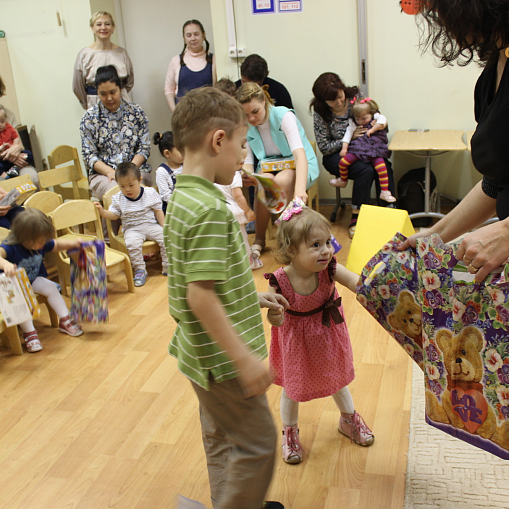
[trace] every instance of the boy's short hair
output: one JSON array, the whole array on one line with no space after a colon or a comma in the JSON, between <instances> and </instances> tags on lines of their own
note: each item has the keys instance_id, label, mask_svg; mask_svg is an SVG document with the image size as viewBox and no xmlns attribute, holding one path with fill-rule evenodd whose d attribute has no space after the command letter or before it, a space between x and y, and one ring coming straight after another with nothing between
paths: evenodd
<instances>
[{"instance_id":1,"label":"boy's short hair","mask_svg":"<svg viewBox=\"0 0 509 509\"><path fill-rule=\"evenodd\" d=\"M230 96L234 97L235 95L236 90L236 86L234 82L228 78L224 77L219 80L218 80L214 86L216 88L224 92Z\"/></svg>"},{"instance_id":2,"label":"boy's short hair","mask_svg":"<svg viewBox=\"0 0 509 509\"><path fill-rule=\"evenodd\" d=\"M115 171L115 179L118 183L119 178L123 178L128 176L132 176L139 180L141 179L141 172L138 166L131 162L123 162L118 165Z\"/></svg>"},{"instance_id":3,"label":"boy's short hair","mask_svg":"<svg viewBox=\"0 0 509 509\"><path fill-rule=\"evenodd\" d=\"M264 58L257 54L250 54L244 61L241 66L240 71L242 76L250 81L257 83L261 85L269 73L268 68L267 62Z\"/></svg>"},{"instance_id":4,"label":"boy's short hair","mask_svg":"<svg viewBox=\"0 0 509 509\"><path fill-rule=\"evenodd\" d=\"M192 90L179 100L172 117L172 122L175 146L184 155L186 149L196 150L202 145L207 134L212 131L221 129L225 131L227 137L230 138L235 130L242 125L247 125L247 119L242 106L233 98L216 88L210 87L205 87Z\"/></svg>"}]
</instances>

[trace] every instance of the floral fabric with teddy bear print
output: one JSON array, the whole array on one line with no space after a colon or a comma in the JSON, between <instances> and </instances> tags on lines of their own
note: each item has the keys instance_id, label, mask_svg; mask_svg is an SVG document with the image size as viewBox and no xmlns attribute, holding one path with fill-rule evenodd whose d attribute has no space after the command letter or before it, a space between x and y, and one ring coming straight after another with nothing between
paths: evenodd
<instances>
[{"instance_id":1,"label":"floral fabric with teddy bear print","mask_svg":"<svg viewBox=\"0 0 509 509\"><path fill-rule=\"evenodd\" d=\"M398 233L364 268L357 288L358 300L400 344L424 371L426 394L426 418L428 423L454 436L505 459L509 458L509 265L500 273L491 273L483 283L468 283L454 278L453 271L459 261L454 257L455 245L443 243L438 235L417 240L417 251L411 249L401 252L396 247L405 237Z\"/></svg>"}]
</instances>

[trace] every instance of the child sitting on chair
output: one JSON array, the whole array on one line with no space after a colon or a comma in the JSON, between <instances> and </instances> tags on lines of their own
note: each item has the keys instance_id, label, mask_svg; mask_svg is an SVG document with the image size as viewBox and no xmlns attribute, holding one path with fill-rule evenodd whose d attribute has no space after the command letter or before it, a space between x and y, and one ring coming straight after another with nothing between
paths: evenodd
<instances>
[{"instance_id":1,"label":"child sitting on chair","mask_svg":"<svg viewBox=\"0 0 509 509\"><path fill-rule=\"evenodd\" d=\"M162 201L156 190L150 187L141 187L142 178L140 170L134 163L125 162L118 165L115 171L115 181L119 184L120 192L112 196L112 203L108 210L104 209L100 203L94 202L101 216L111 220L122 219L122 229L126 245L134 272L134 286L144 286L147 276L146 265L142 254L143 242L147 240L153 240L159 244L162 261L162 274L167 276L167 258L163 238L164 214L162 210Z\"/></svg>"},{"instance_id":2,"label":"child sitting on chair","mask_svg":"<svg viewBox=\"0 0 509 509\"><path fill-rule=\"evenodd\" d=\"M46 297L49 304L59 317L59 331L74 337L84 334L82 328L70 318L68 308L55 283L47 279L48 275L43 262L44 253L55 251L62 251L79 247L83 240L79 238L70 240L64 239L55 239L55 230L49 218L40 210L33 208L28 208L17 215L12 224L10 234L0 246L0 270L10 277L14 275L17 268L24 268L34 292ZM43 349L32 320L20 324L27 351L32 354Z\"/></svg>"},{"instance_id":3,"label":"child sitting on chair","mask_svg":"<svg viewBox=\"0 0 509 509\"><path fill-rule=\"evenodd\" d=\"M31 152L27 150L23 150L22 142L15 128L11 124L7 122L5 109L0 104L0 180L7 178L18 177L20 168L3 156L11 146L17 146L21 149L20 156L27 161L28 164L33 165L34 163L33 157Z\"/></svg>"},{"instance_id":4,"label":"child sitting on chair","mask_svg":"<svg viewBox=\"0 0 509 509\"><path fill-rule=\"evenodd\" d=\"M365 162L371 162L378 175L381 189L380 198L390 203L394 203L397 199L390 193L387 169L384 159L390 157L386 127L387 123L386 117L380 114L377 103L369 98L362 99L357 97L350 102L353 104L352 111L355 121L349 119L349 126L342 141L341 159L339 163L340 178L329 180L330 185L343 188L347 186L348 176L348 167L359 159ZM365 128L364 134L351 141L354 131L359 125Z\"/></svg>"}]
</instances>

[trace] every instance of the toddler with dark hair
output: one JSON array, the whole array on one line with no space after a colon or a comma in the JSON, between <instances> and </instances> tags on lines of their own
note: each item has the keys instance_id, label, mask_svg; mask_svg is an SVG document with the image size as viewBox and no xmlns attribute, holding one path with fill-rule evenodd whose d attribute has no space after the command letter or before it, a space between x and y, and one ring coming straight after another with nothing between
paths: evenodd
<instances>
[{"instance_id":1,"label":"toddler with dark hair","mask_svg":"<svg viewBox=\"0 0 509 509\"><path fill-rule=\"evenodd\" d=\"M112 204L106 211L99 202L94 202L101 216L111 220L122 219L122 228L126 245L134 272L134 286L144 286L148 274L142 252L144 240L154 240L159 244L162 261L162 274L167 275L167 258L163 240L163 232L164 216L161 198L155 189L141 186L142 179L140 169L133 163L126 162L118 165L115 172L115 179L121 191L112 197Z\"/></svg>"}]
</instances>

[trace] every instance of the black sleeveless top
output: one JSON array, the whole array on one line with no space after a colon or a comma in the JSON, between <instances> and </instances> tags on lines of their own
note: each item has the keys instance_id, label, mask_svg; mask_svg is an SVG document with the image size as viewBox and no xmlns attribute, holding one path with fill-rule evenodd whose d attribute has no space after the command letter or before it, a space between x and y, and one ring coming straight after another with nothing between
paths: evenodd
<instances>
[{"instance_id":1,"label":"black sleeveless top","mask_svg":"<svg viewBox=\"0 0 509 509\"><path fill-rule=\"evenodd\" d=\"M477 127L471 141L472 159L476 169L485 176L486 181L496 180L496 182L490 182L490 187L498 188L496 195L497 203L497 214L501 220L509 216L509 151L507 150L509 137L509 127L507 123L509 118L509 67L506 63L498 89L495 93L497 74L497 61L487 66L477 80L474 96L475 102L474 110ZM483 180L483 189L487 186Z\"/></svg>"}]
</instances>

